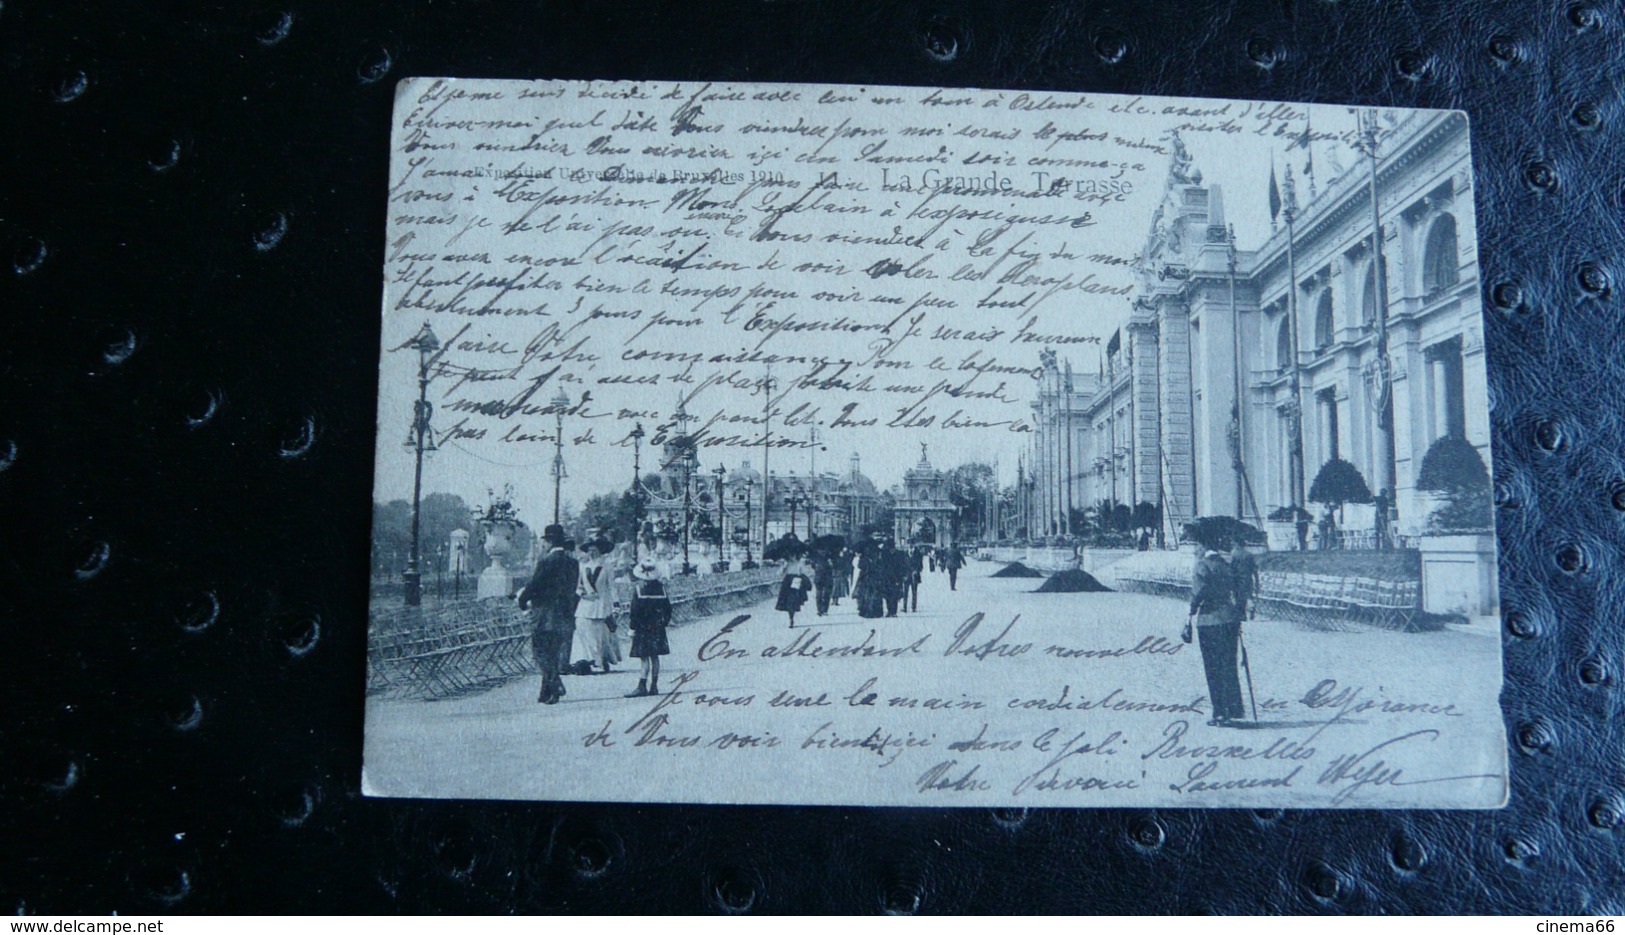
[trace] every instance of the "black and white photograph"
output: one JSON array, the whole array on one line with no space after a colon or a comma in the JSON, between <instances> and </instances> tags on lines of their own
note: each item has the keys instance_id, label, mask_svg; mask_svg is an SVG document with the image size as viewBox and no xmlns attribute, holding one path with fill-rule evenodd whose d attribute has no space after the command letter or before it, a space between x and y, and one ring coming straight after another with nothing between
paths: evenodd
<instances>
[{"instance_id":1,"label":"black and white photograph","mask_svg":"<svg viewBox=\"0 0 1625 935\"><path fill-rule=\"evenodd\" d=\"M365 793L412 798L981 807L1499 808L1508 797L1488 398L1468 118L1455 111L961 89L684 82L609 83L412 78L397 87L389 178L366 660Z\"/></svg>"}]
</instances>

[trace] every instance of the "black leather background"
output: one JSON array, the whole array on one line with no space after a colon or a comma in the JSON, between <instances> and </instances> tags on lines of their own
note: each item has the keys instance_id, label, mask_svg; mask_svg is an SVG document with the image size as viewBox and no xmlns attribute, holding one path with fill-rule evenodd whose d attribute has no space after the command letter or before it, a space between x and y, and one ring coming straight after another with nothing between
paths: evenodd
<instances>
[{"instance_id":1,"label":"black leather background","mask_svg":"<svg viewBox=\"0 0 1625 935\"><path fill-rule=\"evenodd\" d=\"M94 3L89 0L5 0L0 9L0 688L0 908L20 912L604 912L1619 913L1625 906L1625 769L1620 740L1625 421L1623 100L1625 12L1618 3L1326 0L1146 2L699 1ZM1058 89L1463 108L1471 114L1493 395L1513 793L1506 810L1480 813L885 810L374 801L359 796L368 523L389 116L394 81L409 75L813 81Z\"/></svg>"}]
</instances>

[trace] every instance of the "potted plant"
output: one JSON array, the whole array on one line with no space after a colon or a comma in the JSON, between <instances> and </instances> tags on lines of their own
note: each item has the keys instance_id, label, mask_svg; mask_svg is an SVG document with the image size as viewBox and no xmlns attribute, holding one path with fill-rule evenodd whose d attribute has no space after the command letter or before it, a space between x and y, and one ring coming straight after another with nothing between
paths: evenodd
<instances>
[{"instance_id":1,"label":"potted plant","mask_svg":"<svg viewBox=\"0 0 1625 935\"><path fill-rule=\"evenodd\" d=\"M1429 513L1426 529L1429 534L1488 533L1493 531L1491 483L1487 467L1475 448L1461 436L1447 435L1434 442L1425 454L1418 474L1417 488L1433 496L1434 504Z\"/></svg>"},{"instance_id":2,"label":"potted plant","mask_svg":"<svg viewBox=\"0 0 1625 935\"><path fill-rule=\"evenodd\" d=\"M1369 504L1373 502L1373 497L1363 477L1354 465L1342 458L1333 458L1322 466L1311 485L1308 495L1309 502L1325 505L1327 511L1323 525L1322 548L1335 548L1338 541L1336 537L1337 527L1341 520L1341 512L1344 504Z\"/></svg>"},{"instance_id":3,"label":"potted plant","mask_svg":"<svg viewBox=\"0 0 1625 935\"><path fill-rule=\"evenodd\" d=\"M1417 488L1434 499L1418 546L1422 554L1423 610L1434 613L1494 614L1496 605L1495 555L1491 483L1488 469L1475 447L1460 435L1446 435L1435 442L1424 455L1417 479Z\"/></svg>"}]
</instances>

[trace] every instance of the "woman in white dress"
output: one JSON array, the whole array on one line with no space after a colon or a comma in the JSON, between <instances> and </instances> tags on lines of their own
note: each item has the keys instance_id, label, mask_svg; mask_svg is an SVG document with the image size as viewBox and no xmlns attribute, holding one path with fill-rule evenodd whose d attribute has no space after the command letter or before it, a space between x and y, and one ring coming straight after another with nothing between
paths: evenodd
<instances>
[{"instance_id":1,"label":"woman in white dress","mask_svg":"<svg viewBox=\"0 0 1625 935\"><path fill-rule=\"evenodd\" d=\"M579 674L590 674L596 664L605 673L622 660L620 644L613 620L614 598L612 583L615 569L604 559L610 544L601 540L590 540L581 547L584 559L580 564L577 592L580 599L576 611L575 632L571 656L573 667Z\"/></svg>"}]
</instances>

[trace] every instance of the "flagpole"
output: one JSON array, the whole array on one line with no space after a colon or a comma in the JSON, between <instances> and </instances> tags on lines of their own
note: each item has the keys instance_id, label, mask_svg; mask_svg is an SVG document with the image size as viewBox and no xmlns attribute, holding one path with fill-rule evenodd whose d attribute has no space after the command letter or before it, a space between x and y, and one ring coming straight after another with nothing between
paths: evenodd
<instances>
[{"instance_id":1,"label":"flagpole","mask_svg":"<svg viewBox=\"0 0 1625 935\"><path fill-rule=\"evenodd\" d=\"M1378 429L1374 455L1378 493L1387 492L1388 506L1398 512L1393 472L1394 430L1390 380L1387 288L1385 264L1382 252L1382 229L1379 210L1377 174L1379 165L1377 155L1378 120L1376 110L1368 110L1358 116L1360 148L1368 158L1370 165L1370 197L1371 203L1373 276L1377 302L1376 369L1377 410ZM1380 524L1388 522L1385 516L1378 519Z\"/></svg>"},{"instance_id":2,"label":"flagpole","mask_svg":"<svg viewBox=\"0 0 1625 935\"><path fill-rule=\"evenodd\" d=\"M1070 357L1065 364L1064 415L1066 446L1066 455L1065 510L1063 521L1064 534L1071 536L1073 532L1071 518L1074 500L1073 477L1073 452L1074 442L1072 428L1072 409L1073 377Z\"/></svg>"},{"instance_id":3,"label":"flagpole","mask_svg":"<svg viewBox=\"0 0 1625 935\"><path fill-rule=\"evenodd\" d=\"M1233 226L1226 230L1227 266L1229 278L1229 306L1233 337L1233 347L1235 379L1234 384L1234 414L1233 425L1235 449L1232 453L1235 478L1236 516L1238 521L1245 521L1243 505L1244 499L1242 450L1243 443L1242 424L1243 397L1245 384L1242 371L1241 328L1237 311L1236 290L1237 256Z\"/></svg>"},{"instance_id":4,"label":"flagpole","mask_svg":"<svg viewBox=\"0 0 1625 935\"><path fill-rule=\"evenodd\" d=\"M1294 237L1297 206L1294 177L1289 163L1286 170L1285 189L1285 202L1281 212L1287 227L1288 289L1288 310L1292 350L1291 390L1292 396L1289 413L1292 424L1291 451L1290 450L1293 518L1295 525L1301 522L1297 511L1304 509L1305 470L1300 341L1297 298L1298 284L1296 274ZM1300 548L1305 544L1300 537Z\"/></svg>"},{"instance_id":5,"label":"flagpole","mask_svg":"<svg viewBox=\"0 0 1625 935\"><path fill-rule=\"evenodd\" d=\"M1109 503L1114 506L1118 496L1117 465L1116 451L1117 447L1116 419L1115 415L1116 409L1113 388L1115 382L1114 373L1114 363L1109 353L1106 359L1108 418L1110 439L1107 452L1111 481Z\"/></svg>"},{"instance_id":6,"label":"flagpole","mask_svg":"<svg viewBox=\"0 0 1625 935\"><path fill-rule=\"evenodd\" d=\"M1316 181L1314 173L1312 143L1312 136L1310 119L1306 113L1305 129L1301 139L1306 152L1305 174L1309 185L1309 198L1312 202L1316 196Z\"/></svg>"},{"instance_id":7,"label":"flagpole","mask_svg":"<svg viewBox=\"0 0 1625 935\"><path fill-rule=\"evenodd\" d=\"M1269 194L1270 202L1270 222L1272 235L1277 229L1277 217L1280 211L1280 202L1273 159L1273 148L1271 154L1271 168Z\"/></svg>"}]
</instances>

